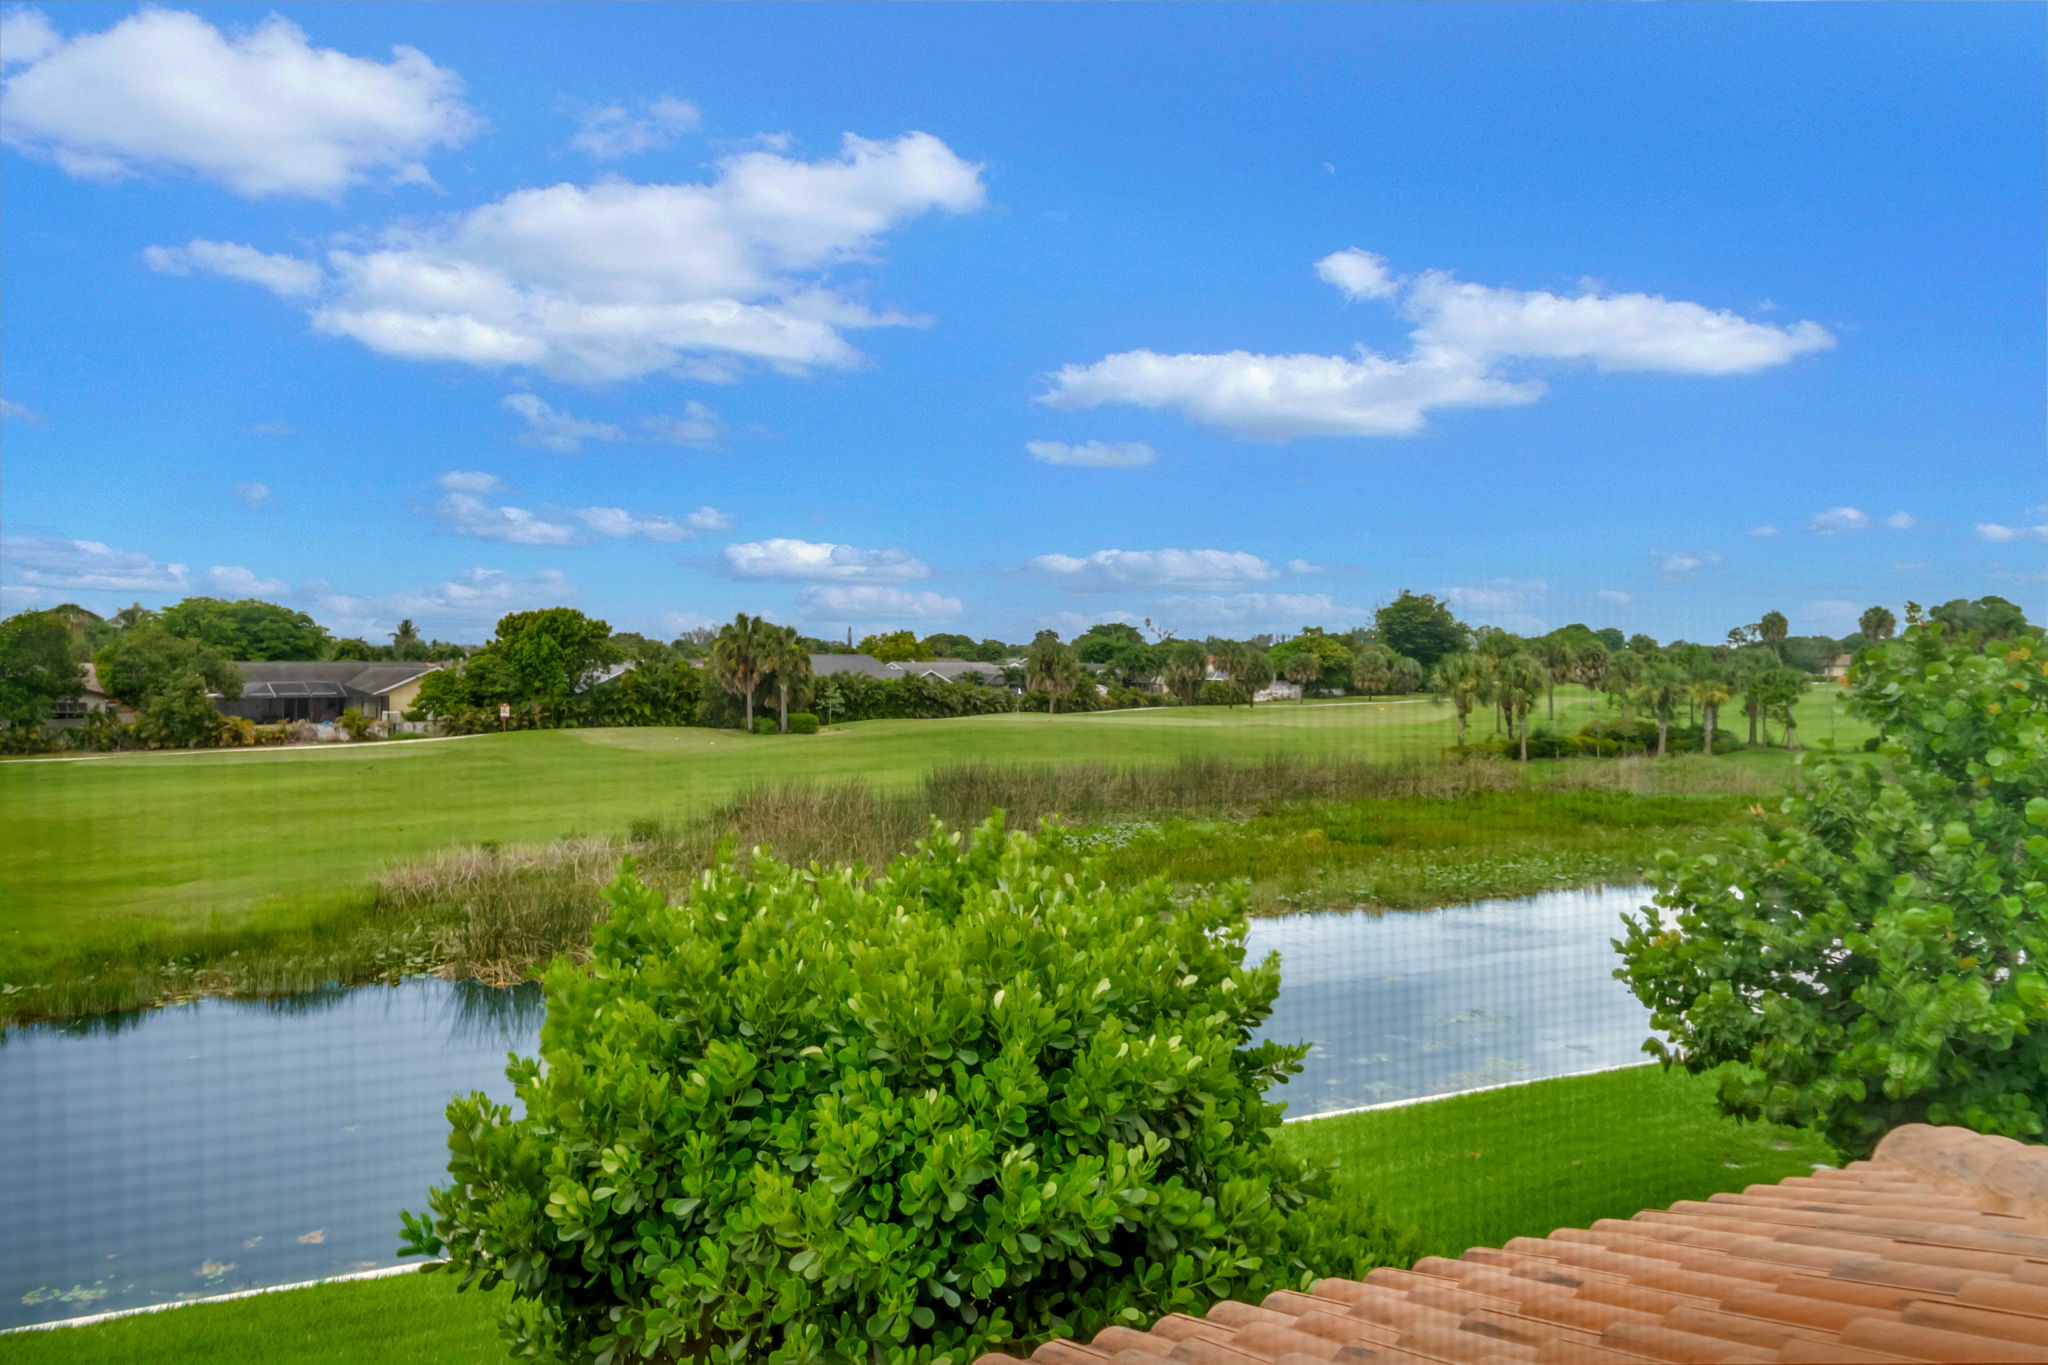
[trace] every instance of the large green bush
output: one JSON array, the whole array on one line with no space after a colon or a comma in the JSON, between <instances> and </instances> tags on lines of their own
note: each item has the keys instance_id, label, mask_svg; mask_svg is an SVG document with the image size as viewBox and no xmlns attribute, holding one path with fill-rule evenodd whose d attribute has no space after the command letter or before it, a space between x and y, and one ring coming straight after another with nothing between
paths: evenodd
<instances>
[{"instance_id":1,"label":"large green bush","mask_svg":"<svg viewBox=\"0 0 2048 1365\"><path fill-rule=\"evenodd\" d=\"M816 734L820 728L818 715L807 712L793 712L788 716L789 733L801 735Z\"/></svg>"},{"instance_id":2,"label":"large green bush","mask_svg":"<svg viewBox=\"0 0 2048 1365\"><path fill-rule=\"evenodd\" d=\"M1794 791L1721 853L1659 860L1656 906L1628 924L1622 972L1670 1040L1647 1049L1696 1071L1723 1065L1721 1103L1734 1115L1817 1127L1840 1148L1860 1155L1894 1124L1925 1120L2040 1141L2048 1132L2048 686L2048 658L2036 640L1975 650L1923 625L1860 656L1852 671L1851 708L1880 727L1875 753L1803 755Z\"/></svg>"},{"instance_id":3,"label":"large green bush","mask_svg":"<svg viewBox=\"0 0 2048 1365\"><path fill-rule=\"evenodd\" d=\"M622 874L587 965L552 968L540 1058L510 1067L524 1118L478 1094L451 1104L450 1185L433 1193L431 1220L406 1215L408 1250L445 1256L463 1280L513 1287L505 1328L514 1348L543 1360L968 1361L983 1350L1092 1331L1406 1259L1409 1248L1360 1205L1324 1206L1325 1174L1277 1150L1268 1088L1296 1070L1305 1048L1250 1041L1279 989L1278 960L1246 965L1244 904L1230 896L1176 907L1163 881L1120 892L1054 869L1034 841L989 822L969 839L940 830L880 875L755 863L749 875L726 862L703 876L680 906Z\"/></svg>"}]
</instances>

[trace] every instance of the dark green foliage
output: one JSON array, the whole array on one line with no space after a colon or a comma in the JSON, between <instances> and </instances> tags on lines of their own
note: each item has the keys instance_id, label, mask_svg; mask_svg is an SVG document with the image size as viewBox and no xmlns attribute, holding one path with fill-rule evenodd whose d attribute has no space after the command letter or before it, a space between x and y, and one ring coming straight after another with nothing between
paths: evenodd
<instances>
[{"instance_id":1,"label":"dark green foliage","mask_svg":"<svg viewBox=\"0 0 2048 1365\"><path fill-rule=\"evenodd\" d=\"M491 649L498 653L511 673L517 699L532 703L544 716L559 723L589 676L620 657L607 623L570 608L558 607L508 614L498 622Z\"/></svg>"},{"instance_id":2,"label":"dark green foliage","mask_svg":"<svg viewBox=\"0 0 2048 1365\"><path fill-rule=\"evenodd\" d=\"M324 658L328 647L328 632L305 613L256 599L228 600L194 596L164 609L154 618L161 628L174 636L200 641L220 651L227 658L238 661L313 660Z\"/></svg>"},{"instance_id":3,"label":"dark green foliage","mask_svg":"<svg viewBox=\"0 0 2048 1365\"><path fill-rule=\"evenodd\" d=\"M1404 589L1393 602L1378 609L1375 626L1378 642L1398 653L1414 659L1426 669L1432 668L1443 656L1468 647L1473 636L1470 628L1456 618L1448 605L1430 594L1416 594Z\"/></svg>"},{"instance_id":4,"label":"dark green foliage","mask_svg":"<svg viewBox=\"0 0 2048 1365\"><path fill-rule=\"evenodd\" d=\"M806 712L792 712L788 719L788 733L807 735L819 733L820 725L818 715Z\"/></svg>"},{"instance_id":5,"label":"dark green foliage","mask_svg":"<svg viewBox=\"0 0 2048 1365\"><path fill-rule=\"evenodd\" d=\"M2028 624L2023 610L2016 604L2000 596L1988 595L1975 600L1955 599L1928 610L1928 620L1945 625L1951 639L1976 645L1989 641L2040 638L2041 630Z\"/></svg>"},{"instance_id":6,"label":"dark green foliage","mask_svg":"<svg viewBox=\"0 0 2048 1365\"><path fill-rule=\"evenodd\" d=\"M1803 757L1793 793L1724 851L1689 860L1660 856L1656 901L1674 927L1647 909L1621 943L1625 975L1670 1043L1653 1040L1645 1049L1697 1072L1729 1063L1719 1086L1728 1113L1817 1128L1839 1147L1859 1156L1899 1122L1952 1123L2038 1141L2048 1134L2048 663L2037 641L1985 648L1946 638L1940 626L1914 625L1899 640L1871 647L1855 663L1851 708L1881 728L1875 756L1826 752Z\"/></svg>"},{"instance_id":7,"label":"dark green foliage","mask_svg":"<svg viewBox=\"0 0 2048 1365\"><path fill-rule=\"evenodd\" d=\"M71 626L55 612L25 612L0 623L0 720L15 728L38 728L48 719L56 702L78 698L82 692L80 659Z\"/></svg>"},{"instance_id":8,"label":"dark green foliage","mask_svg":"<svg viewBox=\"0 0 2048 1365\"><path fill-rule=\"evenodd\" d=\"M241 695L241 678L224 651L202 641L175 635L151 621L126 631L100 649L94 661L103 691L139 708L156 690L182 682L189 675L197 675L208 688L231 700Z\"/></svg>"},{"instance_id":9,"label":"dark green foliage","mask_svg":"<svg viewBox=\"0 0 2048 1365\"><path fill-rule=\"evenodd\" d=\"M773 735L779 733L777 722L774 716L756 716L753 725L753 733L759 735Z\"/></svg>"},{"instance_id":10,"label":"dark green foliage","mask_svg":"<svg viewBox=\"0 0 2048 1365\"><path fill-rule=\"evenodd\" d=\"M966 1362L982 1351L1093 1331L1407 1260L1412 1252L1362 1202L1324 1206L1328 1175L1278 1151L1269 1087L1297 1069L1305 1048L1249 1041L1279 990L1278 959L1246 966L1241 897L1176 905L1160 880L1124 892L1072 877L993 820L968 840L939 831L872 882L861 870L718 865L676 907L628 875L614 883L588 966L551 969L541 1059L509 1067L526 1118L477 1094L450 1105L450 1185L432 1193L432 1218L405 1216L408 1251L446 1254L463 1280L513 1288L505 1326L515 1353L546 1361L683 1360Z\"/></svg>"},{"instance_id":11,"label":"dark green foliage","mask_svg":"<svg viewBox=\"0 0 2048 1365\"><path fill-rule=\"evenodd\" d=\"M617 678L589 689L580 698L576 710L579 723L592 726L689 725L695 720L703 690L704 672L681 660L648 657Z\"/></svg>"},{"instance_id":12,"label":"dark green foliage","mask_svg":"<svg viewBox=\"0 0 2048 1365\"><path fill-rule=\"evenodd\" d=\"M208 682L196 672L187 672L158 682L144 697L138 710L136 724L144 739L154 746L193 746L206 743L221 726L222 719L208 694Z\"/></svg>"},{"instance_id":13,"label":"dark green foliage","mask_svg":"<svg viewBox=\"0 0 2048 1365\"><path fill-rule=\"evenodd\" d=\"M859 643L858 651L883 662L920 661L935 657L912 631L900 629L865 637Z\"/></svg>"}]
</instances>

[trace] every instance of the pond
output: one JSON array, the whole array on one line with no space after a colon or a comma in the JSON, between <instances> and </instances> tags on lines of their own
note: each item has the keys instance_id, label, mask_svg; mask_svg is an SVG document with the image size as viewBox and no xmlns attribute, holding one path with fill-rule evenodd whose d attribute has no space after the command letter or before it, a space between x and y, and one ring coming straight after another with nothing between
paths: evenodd
<instances>
[{"instance_id":1,"label":"pond","mask_svg":"<svg viewBox=\"0 0 2048 1365\"><path fill-rule=\"evenodd\" d=\"M396 1265L397 1209L423 1209L426 1189L444 1172L447 1099L477 1088L508 1102L505 1053L533 1051L543 1010L537 986L503 990L420 977L395 987L335 989L275 1002L202 1001L163 1010L15 1029L0 1040L0 1328ZM1618 914L1644 903L1641 888L1557 893L1414 914L1314 913L1253 922L1251 953L1282 952L1284 985L1266 1036L1315 1042L1304 1069L1282 1092L1293 1117L1640 1061L1647 1014L1611 975Z\"/></svg>"}]
</instances>

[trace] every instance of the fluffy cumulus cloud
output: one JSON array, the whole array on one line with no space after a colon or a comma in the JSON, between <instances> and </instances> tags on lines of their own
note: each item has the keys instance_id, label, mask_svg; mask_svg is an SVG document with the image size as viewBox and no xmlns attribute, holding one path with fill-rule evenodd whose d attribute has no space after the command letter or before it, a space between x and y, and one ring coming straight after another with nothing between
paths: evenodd
<instances>
[{"instance_id":1,"label":"fluffy cumulus cloud","mask_svg":"<svg viewBox=\"0 0 2048 1365\"><path fill-rule=\"evenodd\" d=\"M66 590L148 593L184 591L190 584L190 572L184 564L159 561L144 553L116 549L100 542L27 535L0 537L0 562L14 584Z\"/></svg>"},{"instance_id":2,"label":"fluffy cumulus cloud","mask_svg":"<svg viewBox=\"0 0 2048 1365\"><path fill-rule=\"evenodd\" d=\"M283 580L262 577L243 566L214 566L208 569L206 576L207 586L216 593L233 598L261 597L274 598L288 594L291 586Z\"/></svg>"},{"instance_id":3,"label":"fluffy cumulus cloud","mask_svg":"<svg viewBox=\"0 0 2048 1365\"><path fill-rule=\"evenodd\" d=\"M1264 558L1245 552L1204 549L1119 550L1106 548L1081 558L1062 554L1041 555L1030 561L1029 568L1075 591L1105 591L1152 588L1205 589L1229 589L1279 579L1281 571Z\"/></svg>"},{"instance_id":4,"label":"fluffy cumulus cloud","mask_svg":"<svg viewBox=\"0 0 2048 1365\"><path fill-rule=\"evenodd\" d=\"M0 99L0 139L79 178L108 181L146 174L182 174L212 181L245 196L291 195L330 198L365 180L426 181L422 158L438 146L458 146L482 125L464 101L460 79L411 47L396 46L386 62L312 46L299 27L274 14L248 29L224 32L191 13L147 7L103 31L63 37L39 11L18 9L5 16L0 53L8 69Z\"/></svg>"},{"instance_id":5,"label":"fluffy cumulus cloud","mask_svg":"<svg viewBox=\"0 0 2048 1365\"><path fill-rule=\"evenodd\" d=\"M1980 539L1995 543L2035 542L2048 543L2048 524L2032 525L2010 525L1998 523L1978 523L1975 530Z\"/></svg>"},{"instance_id":6,"label":"fluffy cumulus cloud","mask_svg":"<svg viewBox=\"0 0 2048 1365\"><path fill-rule=\"evenodd\" d=\"M527 575L480 567L435 584L379 595L354 594L325 585L312 585L311 592L323 620L338 633L368 637L389 633L400 619L413 619L426 633L474 633L508 613L564 604L579 594L561 570L546 569Z\"/></svg>"},{"instance_id":7,"label":"fluffy cumulus cloud","mask_svg":"<svg viewBox=\"0 0 2048 1365\"><path fill-rule=\"evenodd\" d=\"M505 490L502 481L490 474L471 471L450 471L436 481L443 494L434 510L439 520L456 534L513 544L549 546L570 546L590 543L592 539L635 540L670 542L686 540L704 532L728 530L734 522L729 514L706 505L680 519L662 515L637 514L620 507L593 506L571 509L562 520L551 521L521 507L490 503L485 497Z\"/></svg>"},{"instance_id":8,"label":"fluffy cumulus cloud","mask_svg":"<svg viewBox=\"0 0 2048 1365\"><path fill-rule=\"evenodd\" d=\"M572 515L593 535L613 539L636 539L671 542L689 539L703 532L729 530L733 518L715 508L704 506L680 520L665 516L632 514L622 508L592 507L576 509Z\"/></svg>"},{"instance_id":9,"label":"fluffy cumulus cloud","mask_svg":"<svg viewBox=\"0 0 2048 1365\"><path fill-rule=\"evenodd\" d=\"M310 297L318 292L323 278L317 264L297 257L265 253L245 245L195 238L182 247L150 246L141 254L148 267L161 273L185 275L200 271L254 283L287 300Z\"/></svg>"},{"instance_id":10,"label":"fluffy cumulus cloud","mask_svg":"<svg viewBox=\"0 0 2048 1365\"><path fill-rule=\"evenodd\" d=\"M1840 506L1827 509L1817 514L1809 521L1807 529L1814 534L1831 535L1864 530L1869 527L1871 520L1867 514L1856 508L1847 506Z\"/></svg>"},{"instance_id":11,"label":"fluffy cumulus cloud","mask_svg":"<svg viewBox=\"0 0 2048 1365\"><path fill-rule=\"evenodd\" d=\"M930 567L901 549L870 550L841 544L772 537L763 541L739 543L726 547L723 555L732 572L747 578L824 582L883 582L922 579L930 576Z\"/></svg>"},{"instance_id":12,"label":"fluffy cumulus cloud","mask_svg":"<svg viewBox=\"0 0 2048 1365\"><path fill-rule=\"evenodd\" d=\"M506 395L501 404L524 419L528 429L519 439L524 443L559 453L574 453L588 440L610 442L622 440L625 433L617 426L604 422L581 419L556 409L534 394L523 392Z\"/></svg>"},{"instance_id":13,"label":"fluffy cumulus cloud","mask_svg":"<svg viewBox=\"0 0 2048 1365\"><path fill-rule=\"evenodd\" d=\"M314 327L391 356L496 369L520 367L579 382L604 382L661 373L728 382L750 365L791 373L859 363L846 331L915 321L871 310L832 284L833 271L872 259L885 233L931 211L969 212L984 202L980 171L930 134L911 133L887 142L847 135L839 155L808 162L762 148L726 157L709 183L639 184L616 180L526 189L432 225L392 228L370 243L329 250L310 313Z\"/></svg>"},{"instance_id":14,"label":"fluffy cumulus cloud","mask_svg":"<svg viewBox=\"0 0 2048 1365\"><path fill-rule=\"evenodd\" d=\"M447 491L436 506L436 515L443 524L459 535L511 544L545 546L565 546L577 544L582 538L575 527L565 523L548 521L523 508L489 503L476 494L462 491Z\"/></svg>"},{"instance_id":15,"label":"fluffy cumulus cloud","mask_svg":"<svg viewBox=\"0 0 2048 1365\"><path fill-rule=\"evenodd\" d=\"M1034 459L1043 463L1066 466L1128 468L1150 465L1157 460L1157 452L1146 442L1114 442L1090 441L1076 444L1042 440L1027 442L1025 448Z\"/></svg>"},{"instance_id":16,"label":"fluffy cumulus cloud","mask_svg":"<svg viewBox=\"0 0 2048 1365\"><path fill-rule=\"evenodd\" d=\"M1317 261L1316 272L1350 298L1388 300L1412 326L1407 354L1387 357L1360 346L1354 356L1255 353L1167 354L1147 349L1113 354L1091 364L1069 364L1053 374L1041 401L1068 410L1119 404L1170 410L1250 439L1285 440L1300 436L1393 436L1417 432L1434 409L1533 403L1547 391L1543 382L1507 372L1517 360L1583 364L1602 371L1644 371L1715 376L1754 372L1833 345L1833 336L1814 322L1777 327L1697 304L1640 293L1610 294L1591 288L1572 296L1473 284L1436 269L1402 281L1378 255L1351 247Z\"/></svg>"},{"instance_id":17,"label":"fluffy cumulus cloud","mask_svg":"<svg viewBox=\"0 0 2048 1365\"><path fill-rule=\"evenodd\" d=\"M1256 632L1297 630L1307 623L1339 627L1370 622L1375 616L1372 608L1343 605L1329 594L1243 592L1207 595L1172 595L1159 600L1158 618L1175 627L1231 627Z\"/></svg>"},{"instance_id":18,"label":"fluffy cumulus cloud","mask_svg":"<svg viewBox=\"0 0 2048 1365\"><path fill-rule=\"evenodd\" d=\"M700 111L692 104L668 95L634 106L620 102L584 109L579 116L579 130L570 140L571 146L596 159L613 160L667 147L683 135L696 130L702 123Z\"/></svg>"},{"instance_id":19,"label":"fluffy cumulus cloud","mask_svg":"<svg viewBox=\"0 0 2048 1365\"><path fill-rule=\"evenodd\" d=\"M812 617L837 621L937 622L954 619L963 611L960 599L931 591L916 591L878 584L819 584L802 589L797 595L797 609Z\"/></svg>"}]
</instances>

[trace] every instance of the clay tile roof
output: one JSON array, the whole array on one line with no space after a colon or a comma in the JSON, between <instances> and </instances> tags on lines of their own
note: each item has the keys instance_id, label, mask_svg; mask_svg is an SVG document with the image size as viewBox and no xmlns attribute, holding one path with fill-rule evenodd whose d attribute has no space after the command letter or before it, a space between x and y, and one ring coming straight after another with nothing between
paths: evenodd
<instances>
[{"instance_id":1,"label":"clay tile roof","mask_svg":"<svg viewBox=\"0 0 2048 1365\"><path fill-rule=\"evenodd\" d=\"M1223 1301L1200 1318L1174 1313L1144 1332L1112 1326L1087 1343L1053 1342L1031 1354L1037 1365L1594 1365L1642 1362L1817 1362L2037 1362L2048 1365L2048 1149L1955 1128L1908 1125L1888 1134L1869 1161L1574 1229L1469 1251L1459 1258L1426 1257L1410 1269L1377 1269L1362 1282L1326 1278L1310 1293L1283 1291L1255 1305ZM1011 1365L1012 1356L991 1353L973 1365Z\"/></svg>"}]
</instances>

